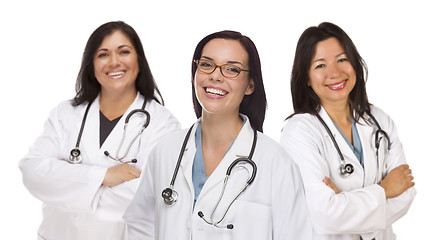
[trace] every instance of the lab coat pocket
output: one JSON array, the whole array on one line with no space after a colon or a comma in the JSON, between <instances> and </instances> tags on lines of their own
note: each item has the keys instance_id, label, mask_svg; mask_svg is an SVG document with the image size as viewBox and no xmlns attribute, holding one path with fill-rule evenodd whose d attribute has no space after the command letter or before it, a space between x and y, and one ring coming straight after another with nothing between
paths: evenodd
<instances>
[{"instance_id":1,"label":"lab coat pocket","mask_svg":"<svg viewBox=\"0 0 435 240\"><path fill-rule=\"evenodd\" d=\"M233 224L234 229L230 230L230 237L226 239L238 239L263 240L272 239L272 214L271 207L266 205L257 203L240 200L236 200L231 207L228 212L228 218L224 219L224 224Z\"/></svg>"}]
</instances>

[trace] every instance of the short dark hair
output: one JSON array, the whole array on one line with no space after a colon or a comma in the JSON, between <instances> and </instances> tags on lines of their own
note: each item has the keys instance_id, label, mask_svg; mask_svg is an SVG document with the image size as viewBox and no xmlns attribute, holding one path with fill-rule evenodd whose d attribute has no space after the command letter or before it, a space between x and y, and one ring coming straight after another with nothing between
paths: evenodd
<instances>
[{"instance_id":1,"label":"short dark hair","mask_svg":"<svg viewBox=\"0 0 435 240\"><path fill-rule=\"evenodd\" d=\"M349 95L350 107L351 111L355 113L354 119L358 121L362 116L365 121L364 112L370 111L369 108L370 104L368 101L365 84L367 75L367 69L366 65L349 36L337 25L328 22L324 22L315 27L309 27L303 32L298 41L291 75L291 89L294 112L294 114L303 113L317 114L320 110L321 103L319 98L310 86L308 86L309 80L309 69L318 43L330 38L336 38L342 46L356 74L356 83Z\"/></svg>"},{"instance_id":2,"label":"short dark hair","mask_svg":"<svg viewBox=\"0 0 435 240\"><path fill-rule=\"evenodd\" d=\"M224 31L212 33L201 40L196 47L193 57L192 66L192 96L195 113L198 118L202 116L202 108L196 97L194 82L197 66L194 61L200 59L204 46L210 41L214 39L226 39L239 41L247 52L249 57L249 78L253 80L254 84L254 92L249 95L245 95L240 105L239 112L248 116L249 119L253 128L261 132L263 131L263 125L267 104L262 75L259 55L256 46L250 38L241 34L240 32L226 30Z\"/></svg>"},{"instance_id":3,"label":"short dark hair","mask_svg":"<svg viewBox=\"0 0 435 240\"><path fill-rule=\"evenodd\" d=\"M116 31L121 31L130 40L134 47L138 57L139 72L135 82L136 89L144 96L145 100L153 99L162 104L165 103L155 82L147 61L142 44L138 35L134 29L129 25L121 21L115 21L106 23L97 28L91 35L88 40L82 57L81 67L76 82L76 95L73 100L73 105L77 106L85 102L92 102L97 97L101 90L101 86L95 77L94 72L94 66L93 59L96 52L106 36L113 34Z\"/></svg>"}]
</instances>

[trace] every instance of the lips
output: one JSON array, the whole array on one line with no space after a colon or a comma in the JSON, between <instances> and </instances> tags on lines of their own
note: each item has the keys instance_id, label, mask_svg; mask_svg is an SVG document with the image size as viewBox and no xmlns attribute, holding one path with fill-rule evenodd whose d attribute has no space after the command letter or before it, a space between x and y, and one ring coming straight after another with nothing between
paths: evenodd
<instances>
[{"instance_id":1,"label":"lips","mask_svg":"<svg viewBox=\"0 0 435 240\"><path fill-rule=\"evenodd\" d=\"M339 90L343 89L346 85L347 80L343 80L343 81L337 83L326 85L328 88L335 91L335 90Z\"/></svg>"}]
</instances>

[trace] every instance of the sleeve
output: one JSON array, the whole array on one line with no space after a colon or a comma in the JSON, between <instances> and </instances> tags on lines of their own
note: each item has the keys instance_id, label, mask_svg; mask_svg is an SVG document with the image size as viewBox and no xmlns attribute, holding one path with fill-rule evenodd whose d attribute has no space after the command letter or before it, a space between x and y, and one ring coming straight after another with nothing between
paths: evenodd
<instances>
[{"instance_id":1,"label":"sleeve","mask_svg":"<svg viewBox=\"0 0 435 240\"><path fill-rule=\"evenodd\" d=\"M392 119L378 108L373 108L372 110L377 119L381 120L379 123L383 129L385 125L385 130L389 136L391 143L391 149L388 154L384 176L386 176L390 171L399 166L407 163L406 160L403 147L399 139L397 130L395 125ZM414 186L404 192L399 196L395 198L391 198L386 200L386 213L385 220L387 226L391 225L407 213L416 195L416 190ZM371 239L372 235L365 236L361 235L366 238Z\"/></svg>"},{"instance_id":2,"label":"sleeve","mask_svg":"<svg viewBox=\"0 0 435 240\"><path fill-rule=\"evenodd\" d=\"M325 176L329 176L329 167L327 161L321 154L322 142L320 133L316 131L316 127L309 124L310 120L295 116L286 124L281 137L281 143L298 165L303 179L306 195L307 203L314 229L321 234L357 234L375 231L385 228L386 201L383 189L377 185L373 185L347 192L336 193L322 182Z\"/></svg>"},{"instance_id":3,"label":"sleeve","mask_svg":"<svg viewBox=\"0 0 435 240\"><path fill-rule=\"evenodd\" d=\"M154 239L154 228L155 202L154 198L155 192L153 185L153 169L152 171L154 161L156 157L155 151L153 151L150 156L149 161L144 170L141 176L139 186L136 193L134 197L123 216L123 219L126 223L128 232L129 240L150 240Z\"/></svg>"},{"instance_id":4,"label":"sleeve","mask_svg":"<svg viewBox=\"0 0 435 240\"><path fill-rule=\"evenodd\" d=\"M290 157L287 153L281 155L286 158L284 162L289 164L285 167L281 166L274 166L273 168L276 172L272 175L273 179L272 195L273 197L273 214L274 234L273 232L274 239L282 240L289 239L313 239L313 232L311 220L308 212L302 180L298 167L291 161L289 161Z\"/></svg>"},{"instance_id":5,"label":"sleeve","mask_svg":"<svg viewBox=\"0 0 435 240\"><path fill-rule=\"evenodd\" d=\"M44 126L42 135L38 137L34 144L26 156L20 161L19 166L23 176L23 183L32 195L47 204L62 207L85 211L93 211L96 207L94 199L98 197L100 187L105 175L107 168L100 167L81 164L70 164L66 160L61 158L62 138L68 137L64 130L62 130L59 118L59 107L51 112L49 117Z\"/></svg>"}]
</instances>

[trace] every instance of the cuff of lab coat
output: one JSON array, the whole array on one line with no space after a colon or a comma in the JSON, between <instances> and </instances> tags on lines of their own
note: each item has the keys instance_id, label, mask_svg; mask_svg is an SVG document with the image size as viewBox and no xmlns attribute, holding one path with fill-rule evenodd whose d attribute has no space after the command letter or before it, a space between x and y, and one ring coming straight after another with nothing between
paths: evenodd
<instances>
[{"instance_id":1,"label":"cuff of lab coat","mask_svg":"<svg viewBox=\"0 0 435 240\"><path fill-rule=\"evenodd\" d=\"M103 168L97 171L99 171L98 175L100 180L95 182L99 183L96 190L93 198L91 202L91 208L92 212L95 212L98 206L99 201L104 191L104 187L102 185L105 176L108 169L107 168Z\"/></svg>"}]
</instances>

